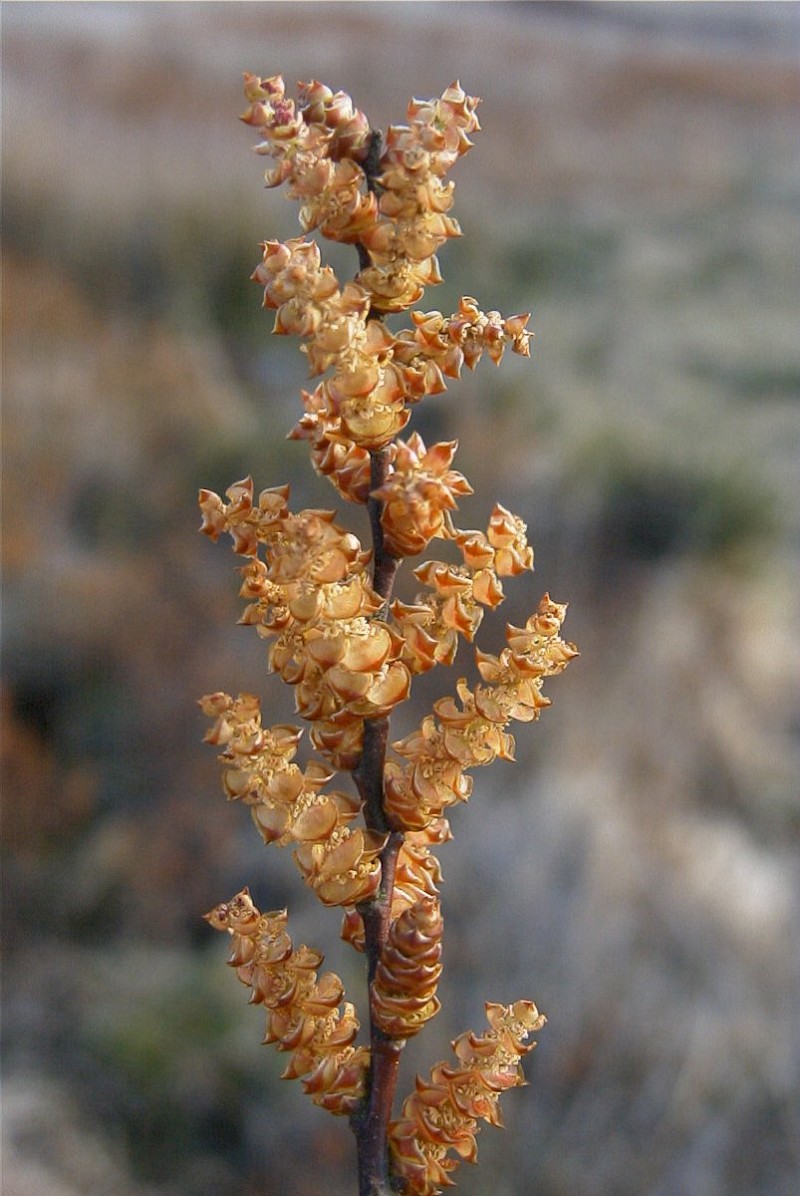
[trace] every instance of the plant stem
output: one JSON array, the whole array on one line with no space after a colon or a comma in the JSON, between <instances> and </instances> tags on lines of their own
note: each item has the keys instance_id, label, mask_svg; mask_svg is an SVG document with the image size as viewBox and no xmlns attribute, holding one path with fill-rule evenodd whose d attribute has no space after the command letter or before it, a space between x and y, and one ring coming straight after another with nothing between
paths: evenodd
<instances>
[{"instance_id":1,"label":"plant stem","mask_svg":"<svg viewBox=\"0 0 800 1196\"><path fill-rule=\"evenodd\" d=\"M381 885L377 898L358 907L364 923L370 999L370 1029L371 1061L367 1092L362 1109L351 1120L357 1143L359 1179L359 1196L390 1196L389 1165L387 1145L388 1126L392 1111L401 1051L405 1041L388 1038L375 1026L371 1008L372 986L378 962L389 931L395 870L403 835L389 827L384 808L384 768L389 726L389 717L365 720L362 756L353 775L364 804L366 827L388 836L381 858ZM385 552L382 526L380 522L381 502L370 497L368 505L373 541L373 589L388 603L399 561ZM385 448L371 454L371 487L374 491L386 481L389 468L389 452Z\"/></svg>"},{"instance_id":2,"label":"plant stem","mask_svg":"<svg viewBox=\"0 0 800 1196\"><path fill-rule=\"evenodd\" d=\"M403 1040L390 1039L377 1028L372 1015L372 987L378 962L389 931L395 870L403 835L389 827L384 807L384 767L389 727L389 717L365 720L361 759L353 775L363 802L365 822L368 828L388 836L381 857L381 885L377 898L359 907L365 930L365 951L368 967L371 1061L366 1095L361 1110L350 1119L357 1143L359 1183L359 1196L391 1196L387 1142L388 1126L391 1117ZM381 518L382 502L370 497L368 504L373 550L373 589L384 601L384 611L388 605L399 561L385 550ZM368 192L378 193L382 139L381 131L373 130L370 135L368 155L363 164ZM387 447L371 453L371 490L375 491L385 483L389 473L390 453ZM359 269L365 271L371 264L370 253L358 242ZM368 319L383 319L383 313L371 307Z\"/></svg>"},{"instance_id":3,"label":"plant stem","mask_svg":"<svg viewBox=\"0 0 800 1196\"><path fill-rule=\"evenodd\" d=\"M367 1094L362 1110L352 1118L352 1126L356 1136L358 1160L359 1196L387 1196L391 1193L387 1144L388 1128L394 1101L401 1052L406 1040L390 1039L378 1029L372 1017L370 997L370 1033L371 1059ZM383 867L381 891L378 899L361 907L365 930L365 949L368 961L368 980L370 993L381 949L388 933L395 863L403 837L399 832L392 832L381 857Z\"/></svg>"},{"instance_id":4,"label":"plant stem","mask_svg":"<svg viewBox=\"0 0 800 1196\"><path fill-rule=\"evenodd\" d=\"M362 165L365 175L368 193L377 193L380 189L377 180L380 170L380 159L382 147L382 134L380 130L372 130L369 139L367 156ZM357 242L355 246L359 259L359 269L363 270L371 266L371 258L369 252L361 242Z\"/></svg>"}]
</instances>

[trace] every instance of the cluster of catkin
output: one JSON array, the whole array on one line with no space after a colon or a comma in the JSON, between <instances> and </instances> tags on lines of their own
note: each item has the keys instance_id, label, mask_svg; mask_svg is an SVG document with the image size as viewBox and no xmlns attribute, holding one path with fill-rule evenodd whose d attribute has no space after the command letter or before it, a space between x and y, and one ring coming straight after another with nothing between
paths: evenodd
<instances>
[{"instance_id":1,"label":"cluster of catkin","mask_svg":"<svg viewBox=\"0 0 800 1196\"><path fill-rule=\"evenodd\" d=\"M268 641L269 668L293 689L296 714L309 724L313 756L302 766L295 761L302 730L292 725L263 726L256 696L215 693L200 700L213 725L205 739L220 748L225 794L247 805L264 842L292 846L299 872L323 904L344 909L343 937L357 949L377 952L370 969L370 1042L408 1039L437 1013L443 923L437 884L442 877L434 850L450 836L445 811L471 794L471 769L514 754L510 723L534 720L548 703L541 684L564 669L577 650L559 636L566 609L545 595L524 627L507 626L507 647L497 657L475 650L480 682L439 700L416 731L375 754L375 730L409 696L414 676L454 661L461 640L473 641L485 612L504 601L503 581L533 568L523 521L496 503L484 529L459 529L453 520L459 498L473 491L453 465L456 442L425 445L417 432L399 440L414 406L487 356L497 365L507 349L528 356L527 315L505 318L465 296L454 314L410 310L410 327L390 332L383 317L411 309L440 277L436 252L461 230L451 215L453 184L445 179L478 128L476 101L454 82L438 100L410 102L406 124L389 128L384 141L347 96L316 82L299 85L298 101L287 98L282 79L245 75L246 123L260 130L259 152L273 159L266 179L299 201L302 229L357 248L360 270L342 285L312 239L267 242L253 277L264 289L264 306L274 311L274 333L299 336L316 388L302 393L303 414L289 436L307 441L313 464L345 500L369 507L374 542L366 547L325 509L290 510L288 486L255 492L251 478L233 484L224 496L201 490L202 529L214 540L227 533L242 558L243 622ZM291 1054L285 1076L300 1077L314 1101L335 1113L356 1116L370 1096L371 1047L354 1045L359 1023L334 974L316 978L321 955L290 943L285 912L260 914L245 890L206 917L232 936L231 964L267 1013L266 1041ZM474 1159L477 1120L498 1123L498 1093L523 1081L518 1061L543 1019L529 1001L487 1006L490 1033L456 1040L457 1066L437 1065L389 1126L386 1150L394 1185L418 1196L438 1192L459 1159ZM394 572L403 558L419 557L436 538L443 559L425 559L412 570L420 588L412 602L390 601ZM365 807L366 754L379 770L380 811ZM364 923L377 903L383 907L385 933L369 943ZM342 771L355 775L359 795L330 785ZM391 839L391 875L383 873Z\"/></svg>"},{"instance_id":2,"label":"cluster of catkin","mask_svg":"<svg viewBox=\"0 0 800 1196\"><path fill-rule=\"evenodd\" d=\"M263 1005L266 1011L265 1044L276 1044L277 1049L291 1053L283 1078L303 1078L303 1087L317 1104L338 1115L353 1112L363 1094L368 1048L352 1046L360 1026L351 1003L341 1004L344 986L334 973L325 973L318 982L316 970L323 961L323 955L304 946L295 950L286 928L287 914L285 910L262 915L245 889L228 902L217 906L205 917L216 930L227 930L233 939L229 961L242 982L251 988L251 1002Z\"/></svg>"}]
</instances>

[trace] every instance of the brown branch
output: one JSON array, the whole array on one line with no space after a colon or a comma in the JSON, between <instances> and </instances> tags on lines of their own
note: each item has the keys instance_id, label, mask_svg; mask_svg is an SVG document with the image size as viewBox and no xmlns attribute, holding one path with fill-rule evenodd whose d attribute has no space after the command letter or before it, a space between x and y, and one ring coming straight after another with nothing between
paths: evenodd
<instances>
[{"instance_id":1,"label":"brown branch","mask_svg":"<svg viewBox=\"0 0 800 1196\"><path fill-rule=\"evenodd\" d=\"M366 158L362 164L366 179L366 185L369 193L377 193L380 189L377 179L380 173L379 165L382 147L382 134L380 130L372 130L369 139L369 146ZM363 270L371 266L371 259L368 250L360 241L355 244L359 259L359 269Z\"/></svg>"},{"instance_id":2,"label":"brown branch","mask_svg":"<svg viewBox=\"0 0 800 1196\"><path fill-rule=\"evenodd\" d=\"M380 956L389 932L395 869L403 835L389 827L384 807L384 769L389 727L389 717L365 720L362 756L353 775L364 804L364 816L367 827L389 837L381 855L381 885L377 898L358 907L364 923L370 999L370 1027L371 1061L367 1095L362 1108L351 1120L357 1143L359 1174L359 1196L388 1196L391 1192L387 1141L388 1127L394 1100L400 1056L405 1041L388 1038L374 1023L371 1010L372 985ZM382 503L371 497L368 504L373 544L373 588L388 604L399 560L386 552L380 519ZM371 487L373 491L385 483L389 469L389 451L385 448L371 454Z\"/></svg>"},{"instance_id":3,"label":"brown branch","mask_svg":"<svg viewBox=\"0 0 800 1196\"><path fill-rule=\"evenodd\" d=\"M367 505L370 522L373 548L373 587L380 597L384 599L384 604L388 604L396 573L400 563L399 559L386 551L381 516L383 504L377 499L370 497ZM385 484L389 475L390 453L387 447L371 453L371 472L370 487L373 492Z\"/></svg>"},{"instance_id":4,"label":"brown branch","mask_svg":"<svg viewBox=\"0 0 800 1196\"><path fill-rule=\"evenodd\" d=\"M378 1029L372 1016L371 1000L372 986L382 947L387 938L391 917L391 902L397 856L403 840L402 833L392 832L382 854L382 880L380 893L377 899L360 907L365 929L365 950L368 961L368 981L370 996L370 1035L371 1057L367 1094L362 1109L350 1119L357 1143L359 1186L359 1196L390 1196L388 1145L388 1127L393 1108L400 1058L406 1040L389 1038Z\"/></svg>"},{"instance_id":5,"label":"brown branch","mask_svg":"<svg viewBox=\"0 0 800 1196\"><path fill-rule=\"evenodd\" d=\"M368 153L362 165L365 174L367 191L378 195L382 189L378 181L380 173L380 160L382 148L382 133L378 130L372 130L370 134ZM372 265L372 260L368 249L359 241L355 245L359 260L359 270L363 271ZM385 313L372 304L367 314L368 319L384 319Z\"/></svg>"},{"instance_id":6,"label":"brown branch","mask_svg":"<svg viewBox=\"0 0 800 1196\"><path fill-rule=\"evenodd\" d=\"M388 1129L394 1101L400 1057L405 1040L390 1039L376 1026L372 1014L371 994L375 973L389 930L396 863L404 835L389 826L384 807L384 768L389 728L389 717L365 720L361 758L353 774L362 801L366 826L388 838L381 854L381 885L377 898L358 907L364 924L370 1000L370 1035L371 1057L367 1093L361 1108L350 1120L358 1147L359 1196L390 1196L394 1189L389 1178ZM367 503L373 550L373 589L383 600L386 611L400 560L386 551L381 520L382 503L372 496ZM368 192L378 193L382 139L380 131L373 129L363 166ZM383 486L389 476L390 450L385 447L371 453L371 492ZM359 241L355 246L362 272L372 264L368 249ZM371 306L367 318L383 320L385 314Z\"/></svg>"}]
</instances>

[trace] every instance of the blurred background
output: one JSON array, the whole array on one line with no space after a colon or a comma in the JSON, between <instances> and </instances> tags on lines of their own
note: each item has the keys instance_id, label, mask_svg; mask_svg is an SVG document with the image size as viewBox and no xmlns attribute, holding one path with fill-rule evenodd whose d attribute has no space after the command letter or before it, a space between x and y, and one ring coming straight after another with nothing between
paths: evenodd
<instances>
[{"instance_id":1,"label":"blurred background","mask_svg":"<svg viewBox=\"0 0 800 1196\"><path fill-rule=\"evenodd\" d=\"M403 122L408 98L437 96L454 78L483 99L475 148L453 171L463 237L440 254L445 281L424 303L450 313L463 292L505 312L533 310L534 359L490 364L415 410L413 424L426 440L459 437L458 464L476 488L458 523L482 528L495 498L525 516L536 551L537 575L508 585L509 602L481 631L485 651L501 645L504 619L524 620L544 590L571 606L565 630L583 655L547 688L554 707L517 735L519 763L476 772L474 798L451 818L456 839L442 850L446 934L441 1016L407 1049L400 1094L468 1027L483 1028L483 1001L534 997L550 1018L527 1069L531 1085L505 1098L506 1130L480 1134L481 1166L456 1173L463 1196L790 1196L800 1177L800 875L798 553L800 186L797 4L369 3L4 4L3 8L4 654L3 679L4 1194L20 1196L353 1196L356 1175L349 1130L278 1078L282 1060L258 1045L263 1026L201 914L248 883L262 908L289 906L294 939L320 948L358 1002L362 962L338 940L339 915L313 903L286 853L262 848L243 809L226 805L195 698L215 689L261 693L269 721L292 721L291 694L266 675L264 647L238 619L236 558L197 534L196 491L253 474L257 488L292 481L294 505L336 506L335 492L311 475L304 445L286 442L306 373L296 343L273 337L250 274L262 239L296 235L296 210L281 192L264 190L252 131L239 125L242 70L343 87L378 127ZM404 734L459 674L438 670L393 724ZM344 278L356 272L355 254L332 255Z\"/></svg>"}]
</instances>

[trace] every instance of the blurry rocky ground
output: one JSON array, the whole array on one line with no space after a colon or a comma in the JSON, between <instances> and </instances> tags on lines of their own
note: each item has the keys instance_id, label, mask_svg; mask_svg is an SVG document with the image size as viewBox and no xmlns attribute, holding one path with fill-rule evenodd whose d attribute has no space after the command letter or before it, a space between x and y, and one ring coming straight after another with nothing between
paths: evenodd
<instances>
[{"instance_id":1,"label":"blurry rocky ground","mask_svg":"<svg viewBox=\"0 0 800 1196\"><path fill-rule=\"evenodd\" d=\"M534 996L550 1015L525 1088L504 1102L509 1131L481 1134L482 1166L456 1175L464 1194L563 1196L790 1196L800 1175L798 940L798 389L797 286L800 275L797 26L796 5L284 4L68 4L3 6L4 622L4 1192L9 1196L346 1196L355 1184L348 1129L312 1107L259 1042L261 1019L224 963L225 946L199 916L247 882L264 907L290 906L296 940L320 946L356 996L361 964L337 941L338 917L311 904L285 855L260 848L244 810L225 806L194 698L215 688L261 692L270 720L291 719L291 697L265 677L264 648L237 620L235 558L196 535L195 491L253 473L258 487L292 481L296 505L333 505L333 494L310 475L303 446L284 442L305 376L295 345L272 339L249 276L260 239L295 234L295 211L282 195L262 190L250 131L238 126L241 70L318 78L349 91L377 125L400 121L409 95L434 96L455 77L484 100L476 148L457 168L457 210L466 236L441 254L446 283L426 301L449 312L463 291L505 311L534 309L535 359L490 367L418 409L414 424L426 438L460 437L459 464L476 486L460 524L479 527L495 497L527 516L538 559L535 583L517 582L503 615L523 619L544 588L571 604L567 628L583 655L549 690L555 707L518 740L519 763L476 774L475 798L452 818L456 840L443 851L446 946L442 1015L409 1049L402 1087L448 1052L452 1035L482 1022L482 1001ZM396 729L405 732L454 674L425 683ZM484 648L500 644L501 618L485 625Z\"/></svg>"}]
</instances>

